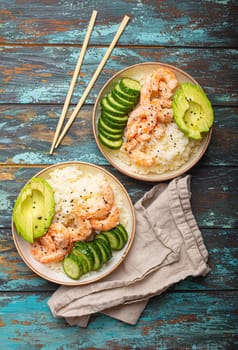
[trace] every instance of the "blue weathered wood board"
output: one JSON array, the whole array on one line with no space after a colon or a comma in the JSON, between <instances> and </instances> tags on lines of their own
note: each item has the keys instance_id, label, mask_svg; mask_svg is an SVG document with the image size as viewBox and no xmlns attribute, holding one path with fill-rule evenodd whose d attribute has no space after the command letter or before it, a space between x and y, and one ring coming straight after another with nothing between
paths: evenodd
<instances>
[{"instance_id":1,"label":"blue weathered wood board","mask_svg":"<svg viewBox=\"0 0 238 350\"><path fill-rule=\"evenodd\" d=\"M147 349L174 350L232 350L238 348L238 317L237 308L238 292L237 277L238 255L237 233L238 221L238 182L237 159L238 137L238 91L237 87L238 59L238 3L234 0L207 0L203 1L121 0L112 1L106 0L33 0L2 0L0 6L0 264L0 348L7 350L43 349L52 350L92 349L115 350ZM88 328L69 327L63 319L54 319L47 305L48 299L57 286L38 277L22 261L15 248L11 233L11 218L13 204L22 186L40 170L48 165L64 161L79 160L101 165L114 174L124 184L134 203L155 184L131 179L115 170L100 153L94 140L91 121L93 105L102 86L114 73L133 64L154 61L172 64L193 76L208 94L214 108L215 118L211 142L206 153L196 166L189 172L192 176L192 207L209 252L210 273L206 277L190 278L170 288L166 293L150 300L137 326L130 326L100 314L93 316ZM131 19L88 97L74 124L52 157L49 152L55 129L80 51L92 10L99 10L95 26L71 103L69 114L75 106L102 58L124 15L128 14Z\"/></svg>"}]
</instances>

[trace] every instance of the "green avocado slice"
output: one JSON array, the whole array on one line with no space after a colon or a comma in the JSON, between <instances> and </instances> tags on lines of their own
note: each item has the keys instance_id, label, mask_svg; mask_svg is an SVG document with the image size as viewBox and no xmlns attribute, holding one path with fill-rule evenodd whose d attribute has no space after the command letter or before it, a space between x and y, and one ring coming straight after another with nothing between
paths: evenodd
<instances>
[{"instance_id":1,"label":"green avocado slice","mask_svg":"<svg viewBox=\"0 0 238 350\"><path fill-rule=\"evenodd\" d=\"M202 134L209 131L213 124L214 119L214 115L212 107L210 102L202 88L198 85L190 83L181 83L179 87L174 94L172 104L174 119L179 128L190 138L198 140L202 138Z\"/></svg>"},{"instance_id":2,"label":"green avocado slice","mask_svg":"<svg viewBox=\"0 0 238 350\"><path fill-rule=\"evenodd\" d=\"M30 180L23 188L20 193L17 199L13 209L13 219L17 232L26 240L31 243L33 243L35 239L41 237L48 229L51 223L54 214L55 204L54 198L54 194L53 190L47 181L39 177L35 177Z\"/></svg>"}]
</instances>

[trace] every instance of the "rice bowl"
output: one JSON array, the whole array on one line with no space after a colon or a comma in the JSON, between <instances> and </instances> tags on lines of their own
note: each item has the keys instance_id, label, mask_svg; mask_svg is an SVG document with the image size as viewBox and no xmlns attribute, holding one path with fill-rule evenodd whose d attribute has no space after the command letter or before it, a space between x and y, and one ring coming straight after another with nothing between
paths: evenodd
<instances>
[{"instance_id":1,"label":"rice bowl","mask_svg":"<svg viewBox=\"0 0 238 350\"><path fill-rule=\"evenodd\" d=\"M120 211L120 221L126 227L129 237L128 241L124 248L117 252L113 252L112 258L97 271L92 271L87 274L82 276L79 280L72 280L64 273L61 263L42 264L33 257L30 251L30 243L24 240L17 232L12 219L12 231L14 242L20 256L30 269L43 278L55 283L65 285L81 285L91 283L106 276L116 269L125 258L131 246L134 237L135 229L135 219L134 208L128 194L123 186L115 177L105 170L98 166L87 163L79 162L67 162L50 166L34 176L44 178L52 187L55 194L55 213L52 221L59 222L63 219L64 214L68 212L73 199L79 196L83 193L90 192L99 188L103 182L111 185L115 195L115 199Z\"/></svg>"},{"instance_id":2,"label":"rice bowl","mask_svg":"<svg viewBox=\"0 0 238 350\"><path fill-rule=\"evenodd\" d=\"M120 149L116 150L111 149L102 144L98 137L98 122L101 112L101 107L100 103L102 98L111 91L116 84L124 77L129 77L138 80L143 84L148 76L158 67L167 67L175 74L179 83L188 82L199 85L193 78L183 71L172 66L160 63L143 63L126 68L114 75L104 86L101 90L96 101L93 112L93 126L94 136L97 143L98 147L107 160L116 168L121 172L133 178L145 181L165 181L181 175L190 169L200 160L207 148L210 141L212 130L205 134L201 140L193 140L188 138L183 132L179 130L176 123L172 122L164 126L165 130L165 135L158 143L152 140L146 144L144 151L146 155L154 155L158 161L157 164L150 167L145 167L135 164L128 155L124 146L125 138Z\"/></svg>"}]
</instances>

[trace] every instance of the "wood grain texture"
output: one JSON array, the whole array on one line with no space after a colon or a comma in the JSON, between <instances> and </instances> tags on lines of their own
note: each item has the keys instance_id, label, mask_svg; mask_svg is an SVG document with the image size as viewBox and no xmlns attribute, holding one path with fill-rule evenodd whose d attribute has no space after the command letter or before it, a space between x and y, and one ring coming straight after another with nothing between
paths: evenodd
<instances>
[{"instance_id":1,"label":"wood grain texture","mask_svg":"<svg viewBox=\"0 0 238 350\"><path fill-rule=\"evenodd\" d=\"M189 172L192 177L192 183L191 187L192 195L192 207L197 220L200 227L205 228L238 228L237 216L238 208L237 199L238 191L237 187L238 179L238 175L237 168L227 167L212 168L208 167L203 168L198 166L193 169ZM0 204L1 202L1 227L9 228L11 223L10 221L12 213L13 204L22 186L42 168L29 167L15 168L0 168L7 180L1 181ZM153 184L139 181L135 181L121 174L110 166L105 166L105 168L118 178L126 188L134 203L142 197L145 192L152 188Z\"/></svg>"},{"instance_id":2,"label":"wood grain texture","mask_svg":"<svg viewBox=\"0 0 238 350\"><path fill-rule=\"evenodd\" d=\"M90 162L101 165L108 165L107 160L103 157L96 144L94 139L92 127L92 106L88 105L83 107L59 148L55 151L53 155L49 155L49 152L59 117L62 110L62 106L48 105L0 105L0 113L3 119L0 122L0 162L7 164L52 164L67 160L78 160ZM237 150L238 146L238 121L237 117L238 111L238 107L214 107L215 120L211 142L206 153L200 162L201 166L238 166ZM70 115L73 109L72 105L67 114Z\"/></svg>"},{"instance_id":3,"label":"wood grain texture","mask_svg":"<svg viewBox=\"0 0 238 350\"><path fill-rule=\"evenodd\" d=\"M238 168L237 159L238 137L238 91L237 87L238 59L238 3L234 0L176 1L168 0L118 0L114 1L104 0L2 0L0 6L0 237L0 348L4 350L79 350L155 350L236 350L238 346L238 286L237 277L238 255L237 233L238 223ZM21 259L15 248L11 232L11 218L13 205L20 190L28 180L47 165L65 161L80 160L103 166L119 179L125 187L134 203L155 184L135 180L117 172L100 153L94 140L91 120L93 105L101 88L113 74L133 64L152 61L168 63L186 71L202 85L214 107L215 119L211 142L206 153L196 166L189 172L192 176L191 191L191 206L209 253L209 265L212 269L206 277L188 278L173 286L165 293L151 299L136 326L130 326L100 314L94 315L87 329L68 326L63 319L54 319L47 305L48 299L58 286L44 280L33 273ZM82 45L92 10L98 10L96 23L71 103L69 114L77 103L107 49L124 15L128 13L131 19L69 132L52 157L49 152L54 133Z\"/></svg>"},{"instance_id":4,"label":"wood grain texture","mask_svg":"<svg viewBox=\"0 0 238 350\"><path fill-rule=\"evenodd\" d=\"M215 350L234 349L238 345L237 322L237 292L227 292L225 299L222 292L208 292L199 294L180 292L176 293L167 293L152 299L142 315L141 319L135 327L130 326L101 315L94 315L87 329L78 329L78 327L69 327L60 319L54 319L49 312L47 305L49 293L15 293L1 294L0 304L1 308L1 323L0 332L2 345L8 345L7 349L24 349L24 346L30 349L60 350L79 349L122 350L153 349L211 349ZM7 334L4 329L10 329Z\"/></svg>"},{"instance_id":5,"label":"wood grain texture","mask_svg":"<svg viewBox=\"0 0 238 350\"><path fill-rule=\"evenodd\" d=\"M0 103L18 103L22 104L31 103L40 103L63 104L68 90L80 51L80 48L55 46L51 47L43 46L1 46L0 51L0 84L1 88ZM235 49L223 49L170 48L120 48L116 47L113 51L103 70L86 100L86 104L93 104L100 90L106 82L110 78L117 72L129 66L145 62L160 62L173 65L191 75L205 90L213 105L236 105L238 100L237 81L238 67L237 63L238 53ZM71 103L77 104L104 55L107 48L88 48Z\"/></svg>"},{"instance_id":6,"label":"wood grain texture","mask_svg":"<svg viewBox=\"0 0 238 350\"><path fill-rule=\"evenodd\" d=\"M213 291L222 289L227 290L238 290L237 274L233 267L238 265L238 247L233 244L236 238L236 229L201 229L205 243L209 253L209 265L211 270L206 277L192 278L187 279L170 288L171 292L180 291ZM47 291L54 291L58 286L39 277L27 267L27 266L22 260L17 252L12 238L10 229L0 229L0 249L1 253L0 260L1 267L0 276L0 292L17 291L28 292ZM219 240L219 246L216 245Z\"/></svg>"},{"instance_id":7,"label":"wood grain texture","mask_svg":"<svg viewBox=\"0 0 238 350\"><path fill-rule=\"evenodd\" d=\"M3 3L0 14L2 23L0 43L32 43L37 44L41 43L56 44L60 43L69 44L82 44L86 29L92 10L98 10L97 22L91 40L91 44L109 44L122 17L126 14L131 17L130 23L119 42L121 45L192 46L220 46L227 47L237 45L237 4L235 0L215 1L188 1L184 0L177 2L170 0L165 2L161 0L139 1L120 0L113 3L109 0L84 0L67 1L55 0L20 1L8 0Z\"/></svg>"}]
</instances>

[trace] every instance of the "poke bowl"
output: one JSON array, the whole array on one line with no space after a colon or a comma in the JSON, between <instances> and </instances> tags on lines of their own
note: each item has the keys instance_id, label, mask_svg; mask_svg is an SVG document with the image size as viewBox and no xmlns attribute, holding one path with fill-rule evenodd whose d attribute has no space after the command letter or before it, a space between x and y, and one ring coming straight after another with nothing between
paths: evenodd
<instances>
[{"instance_id":1,"label":"poke bowl","mask_svg":"<svg viewBox=\"0 0 238 350\"><path fill-rule=\"evenodd\" d=\"M204 92L196 80L187 73L171 65L155 62L148 62L134 65L120 71L111 77L102 88L95 103L92 116L93 133L98 147L105 158L118 170L122 173L137 180L156 182L169 180L179 176L190 170L203 156L210 142L212 131L213 113L210 102L205 95L205 105L209 107L210 119L210 125L202 130L203 132L195 139L188 137L187 133L179 127L173 116L173 98L181 86L191 86L200 89L203 96ZM147 88L148 82L152 81L153 74L159 71L171 76L170 84L174 77L177 82L169 97L161 102L162 98L167 94L166 90L161 87L164 81L160 84L160 90L164 94L151 100L151 85ZM154 122L154 111L156 107L164 117L166 112L172 117L166 121L161 119ZM139 83L140 91L136 94L137 85L133 82ZM148 114L152 104L153 116ZM154 101L159 102L161 107L156 106ZM202 110L199 105L197 109L199 114ZM189 103L188 99L184 103Z\"/></svg>"},{"instance_id":2,"label":"poke bowl","mask_svg":"<svg viewBox=\"0 0 238 350\"><path fill-rule=\"evenodd\" d=\"M135 232L135 218L134 209L129 195L123 185L110 173L99 166L88 163L75 161L61 163L49 166L39 172L27 182L18 196L13 210L12 221L12 232L14 243L19 254L28 267L39 276L53 283L72 286L88 284L99 280L111 273L123 262L131 247ZM39 232L41 221L46 220L49 215L48 226Z\"/></svg>"}]
</instances>

